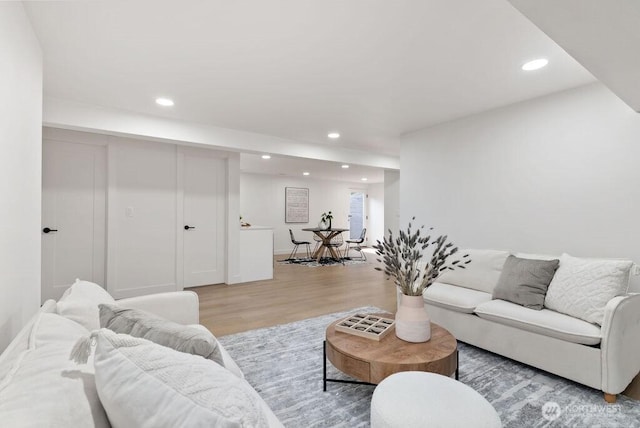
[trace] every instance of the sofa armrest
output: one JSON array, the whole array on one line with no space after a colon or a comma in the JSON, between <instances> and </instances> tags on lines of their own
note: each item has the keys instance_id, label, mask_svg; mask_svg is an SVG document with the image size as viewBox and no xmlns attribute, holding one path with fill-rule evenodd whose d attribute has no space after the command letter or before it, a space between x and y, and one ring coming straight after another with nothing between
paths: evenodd
<instances>
[{"instance_id":1,"label":"sofa armrest","mask_svg":"<svg viewBox=\"0 0 640 428\"><path fill-rule=\"evenodd\" d=\"M605 314L602 326L602 340L601 344L602 358L602 389L605 393L614 394L622 393L640 370L640 294L630 294L625 296L619 296L609 301L605 309Z\"/></svg>"},{"instance_id":2,"label":"sofa armrest","mask_svg":"<svg viewBox=\"0 0 640 428\"><path fill-rule=\"evenodd\" d=\"M117 300L117 304L122 307L143 310L181 324L199 324L199 301L198 296L195 292L189 291L181 291L177 292L167 292Z\"/></svg>"}]
</instances>

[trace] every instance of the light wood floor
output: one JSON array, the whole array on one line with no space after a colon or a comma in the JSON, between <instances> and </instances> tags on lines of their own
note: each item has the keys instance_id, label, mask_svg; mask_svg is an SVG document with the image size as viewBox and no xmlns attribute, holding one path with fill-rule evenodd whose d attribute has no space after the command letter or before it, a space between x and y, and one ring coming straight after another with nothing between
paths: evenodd
<instances>
[{"instance_id":1,"label":"light wood floor","mask_svg":"<svg viewBox=\"0 0 640 428\"><path fill-rule=\"evenodd\" d=\"M272 326L363 306L375 306L390 312L395 312L396 304L395 290L391 282L385 280L383 273L373 269L377 264L374 253L370 252L367 263L347 266L338 265L312 268L298 265L286 265L275 263L274 279L228 286L223 284L192 288L200 297L200 322L217 336L221 336L263 327ZM623 394L640 401L640 374ZM287 257L285 254L274 257L276 261Z\"/></svg>"},{"instance_id":2,"label":"light wood floor","mask_svg":"<svg viewBox=\"0 0 640 428\"><path fill-rule=\"evenodd\" d=\"M272 326L363 306L374 306L395 313L396 304L395 289L392 282L385 280L383 273L375 270L375 254L368 253L368 262L363 264L324 266L315 268L297 265L275 264L274 279L233 285L215 285L192 288L200 297L200 322L218 336L236 333L257 328ZM278 255L275 260L285 259L288 255Z\"/></svg>"}]
</instances>

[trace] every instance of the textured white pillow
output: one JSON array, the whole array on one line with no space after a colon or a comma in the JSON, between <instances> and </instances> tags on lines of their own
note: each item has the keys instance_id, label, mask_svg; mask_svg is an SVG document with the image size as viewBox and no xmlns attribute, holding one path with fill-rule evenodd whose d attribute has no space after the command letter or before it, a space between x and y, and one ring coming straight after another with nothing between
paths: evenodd
<instances>
[{"instance_id":1,"label":"textured white pillow","mask_svg":"<svg viewBox=\"0 0 640 428\"><path fill-rule=\"evenodd\" d=\"M14 365L0 384L0 426L15 428L66 427L109 428L110 424L99 400L95 385L92 364L80 366L69 360L70 351L79 338L86 336L89 332L79 324L56 314L40 312L37 317L30 332L27 349L23 350L14 361Z\"/></svg>"},{"instance_id":2,"label":"textured white pillow","mask_svg":"<svg viewBox=\"0 0 640 428\"><path fill-rule=\"evenodd\" d=\"M261 398L246 382L214 362L201 357L172 350L143 339L115 333L103 328L96 334L97 344L94 358L97 390L113 428L231 427L267 427L267 419Z\"/></svg>"},{"instance_id":3,"label":"textured white pillow","mask_svg":"<svg viewBox=\"0 0 640 428\"><path fill-rule=\"evenodd\" d=\"M475 249L467 249L458 251L458 255L470 254L471 264L466 265L466 269L457 269L443 273L437 281L443 283L455 285L488 293L492 293L499 279L505 261L509 254L509 251Z\"/></svg>"},{"instance_id":4,"label":"textured white pillow","mask_svg":"<svg viewBox=\"0 0 640 428\"><path fill-rule=\"evenodd\" d=\"M630 268L634 262L625 260L599 259L587 259L573 257L567 254L563 254L560 259L560 264L549 286L545 299L544 305L549 309L579 318L589 322L601 325L604 317L604 310L607 303L614 297L626 293L628 287Z\"/></svg>"},{"instance_id":5,"label":"textured white pillow","mask_svg":"<svg viewBox=\"0 0 640 428\"><path fill-rule=\"evenodd\" d=\"M105 289L94 283L77 279L75 283L66 291L57 303L57 313L80 324L89 330L95 330L100 328L99 313L98 304L112 304L116 302Z\"/></svg>"}]
</instances>

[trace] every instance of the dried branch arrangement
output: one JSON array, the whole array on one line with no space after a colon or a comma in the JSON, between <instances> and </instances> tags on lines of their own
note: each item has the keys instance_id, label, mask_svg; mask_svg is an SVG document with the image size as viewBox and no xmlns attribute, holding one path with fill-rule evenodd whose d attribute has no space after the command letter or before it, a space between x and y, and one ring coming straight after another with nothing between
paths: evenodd
<instances>
[{"instance_id":1,"label":"dried branch arrangement","mask_svg":"<svg viewBox=\"0 0 640 428\"><path fill-rule=\"evenodd\" d=\"M471 262L468 253L450 262L450 257L458 253L458 247L448 241L448 235L441 235L434 238L431 234L433 227L429 229L428 235L423 236L424 225L413 231L411 221L406 231L400 230L398 237L394 237L390 229L388 235L382 242L378 240L377 244L373 246L377 255L382 257L377 260L385 266L374 268L387 274L387 279L393 278L395 285L399 287L403 294L409 296L421 296L424 290L430 286L446 270L463 269ZM424 251L430 248L432 249L431 257L428 263L421 262Z\"/></svg>"}]
</instances>

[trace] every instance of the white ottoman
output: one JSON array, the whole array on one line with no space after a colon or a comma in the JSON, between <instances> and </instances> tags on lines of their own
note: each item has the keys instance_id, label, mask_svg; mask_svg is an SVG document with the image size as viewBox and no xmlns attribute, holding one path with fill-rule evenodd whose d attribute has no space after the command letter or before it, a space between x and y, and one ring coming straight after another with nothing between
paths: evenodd
<instances>
[{"instance_id":1,"label":"white ottoman","mask_svg":"<svg viewBox=\"0 0 640 428\"><path fill-rule=\"evenodd\" d=\"M433 373L413 371L396 373L386 378L375 388L371 403L371 428L450 427L498 428L502 426L498 414L488 401L470 387L449 377Z\"/></svg>"}]
</instances>

